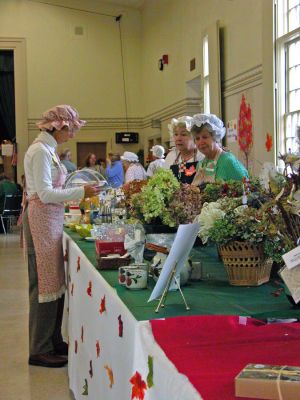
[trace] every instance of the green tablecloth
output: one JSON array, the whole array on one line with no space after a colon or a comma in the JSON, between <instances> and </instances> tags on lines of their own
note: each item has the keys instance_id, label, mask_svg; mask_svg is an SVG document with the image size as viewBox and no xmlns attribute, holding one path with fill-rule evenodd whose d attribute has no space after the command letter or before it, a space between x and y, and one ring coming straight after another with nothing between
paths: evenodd
<instances>
[{"instance_id":1,"label":"green tablecloth","mask_svg":"<svg viewBox=\"0 0 300 400\"><path fill-rule=\"evenodd\" d=\"M201 247L192 250L191 258L201 260L204 272L208 279L197 282L191 282L182 288L186 299L191 309L190 311L186 311L179 292L170 292L167 298L166 307L157 314L154 310L158 302L147 303L155 283L150 281L148 289L137 291L131 291L118 284L118 270L98 271L111 286L115 288L119 296L133 314L137 320L145 320L183 315L209 315L214 314L250 316L258 318L276 317L281 318L300 318L300 311L292 308L284 293L277 297L273 294L278 288L278 284L271 282L258 287L241 287L229 285L223 265L218 258L216 247ZM95 244L81 239L78 234L66 228L66 233L72 238L94 266L96 266Z\"/></svg>"}]
</instances>

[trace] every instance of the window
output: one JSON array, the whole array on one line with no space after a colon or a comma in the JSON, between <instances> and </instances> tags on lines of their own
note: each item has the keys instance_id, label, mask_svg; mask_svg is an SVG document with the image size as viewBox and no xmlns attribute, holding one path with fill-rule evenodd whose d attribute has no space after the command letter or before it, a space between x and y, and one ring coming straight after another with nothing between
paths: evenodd
<instances>
[{"instance_id":1,"label":"window","mask_svg":"<svg viewBox=\"0 0 300 400\"><path fill-rule=\"evenodd\" d=\"M210 113L210 100L209 73L209 61L208 40L208 36L206 35L203 39L203 75L204 95L204 113Z\"/></svg>"},{"instance_id":2,"label":"window","mask_svg":"<svg viewBox=\"0 0 300 400\"><path fill-rule=\"evenodd\" d=\"M275 0L277 24L276 25L276 71L277 93L277 105L278 149L280 153L295 152L299 152L299 144L297 140L297 132L300 126L300 0Z\"/></svg>"}]
</instances>

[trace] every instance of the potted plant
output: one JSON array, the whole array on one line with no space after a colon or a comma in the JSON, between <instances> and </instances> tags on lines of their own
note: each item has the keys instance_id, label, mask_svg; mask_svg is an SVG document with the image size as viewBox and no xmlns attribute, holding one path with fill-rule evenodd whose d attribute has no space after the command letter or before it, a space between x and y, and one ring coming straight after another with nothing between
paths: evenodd
<instances>
[{"instance_id":1,"label":"potted plant","mask_svg":"<svg viewBox=\"0 0 300 400\"><path fill-rule=\"evenodd\" d=\"M256 286L268 281L273 261L282 261L280 256L292 248L292 243L286 232L281 213L274 200L270 200L261 205L259 209L246 205L242 205L242 199L226 197L215 202L204 203L201 213L198 218L201 225L199 235L204 243L209 240L217 244L221 256L229 278L229 282L233 285L243 285ZM281 232L278 227L282 227Z\"/></svg>"}]
</instances>

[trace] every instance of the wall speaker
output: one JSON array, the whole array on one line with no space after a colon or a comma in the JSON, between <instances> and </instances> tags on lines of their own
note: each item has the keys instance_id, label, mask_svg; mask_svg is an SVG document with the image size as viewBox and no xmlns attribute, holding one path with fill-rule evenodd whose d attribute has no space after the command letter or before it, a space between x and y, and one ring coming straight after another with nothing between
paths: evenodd
<instances>
[{"instance_id":1,"label":"wall speaker","mask_svg":"<svg viewBox=\"0 0 300 400\"><path fill-rule=\"evenodd\" d=\"M136 132L116 132L116 143L119 144L134 143L138 143L139 141L139 134Z\"/></svg>"}]
</instances>

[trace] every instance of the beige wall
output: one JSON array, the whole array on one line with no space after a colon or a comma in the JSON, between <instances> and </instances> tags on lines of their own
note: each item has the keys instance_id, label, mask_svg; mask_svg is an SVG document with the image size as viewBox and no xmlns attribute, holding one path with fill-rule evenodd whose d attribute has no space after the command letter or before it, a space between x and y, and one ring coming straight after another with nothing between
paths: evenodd
<instances>
[{"instance_id":1,"label":"beige wall","mask_svg":"<svg viewBox=\"0 0 300 400\"><path fill-rule=\"evenodd\" d=\"M130 130L140 132L141 142L137 145L128 145L125 149L136 151L141 148L147 149L148 138L161 135L163 144L169 140L167 125L172 117L199 112L203 109L201 89L189 90L187 83L202 74L202 38L208 27L218 20L222 30L223 52L223 117L225 122L238 117L240 101L243 93L252 107L254 132L254 146L251 157L253 171L258 172L260 162L273 160L274 153L266 153L264 145L266 133L274 133L273 97L272 84L273 75L272 52L272 0L145 0L143 8L139 10L113 6L94 0L53 0L54 3L115 15L123 13L122 30L127 98ZM127 130L125 115L118 23L113 18L22 0L0 0L0 37L22 37L26 42L28 102L27 100L29 135L19 133L18 142L31 143L37 132L33 126L42 111L56 103L70 103L77 107L82 117L88 120L88 126L77 136L76 141L107 141L108 150L123 151L124 147L115 145L114 135L116 131ZM164 53L169 55L169 63L162 72L158 70L158 61ZM74 26L82 26L86 34L82 37L74 36ZM190 73L189 64L191 58L196 58L196 69ZM161 128L151 128L152 119L161 120ZM229 147L240 156L236 144ZM68 144L75 154L76 142Z\"/></svg>"},{"instance_id":2,"label":"beige wall","mask_svg":"<svg viewBox=\"0 0 300 400\"><path fill-rule=\"evenodd\" d=\"M143 40L143 63L142 74L143 114L159 115L160 110L175 104L180 104L173 107L174 115L184 114L184 110L180 105L187 98L186 83L202 73L202 38L207 29L218 20L222 31L223 45L223 67L222 71L223 83L223 117L225 122L232 119L238 118L240 101L243 93L251 106L253 118L254 145L251 155L251 170L255 173L259 172L261 162L268 161L273 161L274 153L267 153L264 145L267 132L274 134L273 96L272 83L273 76L272 67L272 0L162 0L153 0L145 2L142 14ZM162 72L157 69L157 62L162 54L169 54L170 63ZM162 135L165 142L168 136L167 129L168 115L166 119L162 119ZM189 72L189 62L192 58L196 58L196 70ZM229 145L230 149L243 159L238 150L238 145ZM198 106L202 110L202 96L199 92ZM186 107L187 114L192 114L190 107ZM146 136L151 136L151 132L145 130ZM193 109L197 108L195 103Z\"/></svg>"},{"instance_id":3,"label":"beige wall","mask_svg":"<svg viewBox=\"0 0 300 400\"><path fill-rule=\"evenodd\" d=\"M27 104L29 133L17 131L17 140L20 144L19 160L22 160L27 146L39 132L35 129L35 123L40 117L43 111L56 104L71 104L77 108L82 118L88 121L87 128L75 139L83 141L107 141L110 149L118 150L114 143L114 132L127 130L125 115L122 67L120 53L119 25L115 18L48 5L25 0L0 0L0 37L16 37L25 38L27 65ZM122 32L128 112L129 118L133 118L128 128L135 130L140 107L141 68L138 60L141 53L141 20L139 11L117 7L99 6L97 1L61 1L57 3L69 6L88 9L113 15L123 14L121 25ZM77 26L84 27L84 36L75 35L74 30ZM133 151L141 146L127 146ZM19 177L22 171L22 163L20 163ZM75 149L76 145L70 144Z\"/></svg>"}]
</instances>

